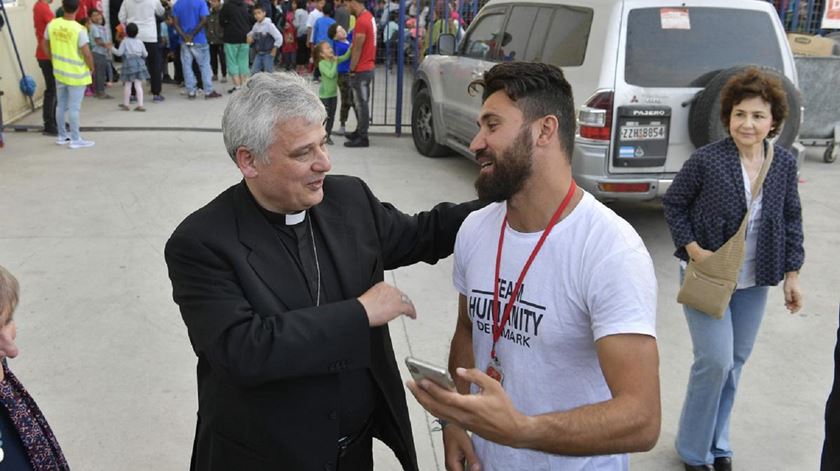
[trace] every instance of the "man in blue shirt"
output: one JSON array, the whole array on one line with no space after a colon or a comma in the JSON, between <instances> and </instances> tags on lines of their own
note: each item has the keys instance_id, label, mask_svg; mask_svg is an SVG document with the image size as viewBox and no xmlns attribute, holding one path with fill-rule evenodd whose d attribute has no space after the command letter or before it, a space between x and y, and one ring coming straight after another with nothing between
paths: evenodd
<instances>
[{"instance_id":1,"label":"man in blue shirt","mask_svg":"<svg viewBox=\"0 0 840 471\"><path fill-rule=\"evenodd\" d=\"M333 7L332 3L325 3L323 10L323 15L321 18L317 19L313 27L312 40L313 47L325 40L329 40L328 33L329 28L336 22L333 16Z\"/></svg>"},{"instance_id":2,"label":"man in blue shirt","mask_svg":"<svg viewBox=\"0 0 840 471\"><path fill-rule=\"evenodd\" d=\"M198 63L204 89L205 99L217 98L222 96L212 88L212 74L210 64L209 45L204 31L209 13L209 9L205 0L178 0L173 7L174 26L182 39L180 54L186 87L188 92L188 98L192 99L196 98L196 78L192 68L193 59Z\"/></svg>"}]
</instances>

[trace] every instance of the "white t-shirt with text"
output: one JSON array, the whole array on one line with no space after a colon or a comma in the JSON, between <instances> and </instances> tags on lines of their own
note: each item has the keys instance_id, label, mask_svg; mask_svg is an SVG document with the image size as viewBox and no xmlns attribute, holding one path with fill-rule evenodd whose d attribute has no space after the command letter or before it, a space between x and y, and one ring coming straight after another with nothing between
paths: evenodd
<instances>
[{"instance_id":1,"label":"white t-shirt with text","mask_svg":"<svg viewBox=\"0 0 840 471\"><path fill-rule=\"evenodd\" d=\"M585 191L583 198L570 214L554 227L526 276L510 317L496 348L504 377L503 386L517 410L529 416L563 411L608 400L612 397L598 361L595 342L602 337L618 334L641 334L655 337L655 315L657 299L657 287L652 261L640 237L630 225ZM494 277L500 227L506 212L506 203L494 203L469 215L459 230L455 246L454 285L467 299L469 316L472 322L473 350L477 369L485 370L490 359L492 339ZM500 446L473 434L473 444L485 470L561 470L565 471L626 470L630 464L627 455L572 457ZM508 225L505 232L500 275L501 315L522 269L542 233L518 233Z\"/></svg>"}]
</instances>

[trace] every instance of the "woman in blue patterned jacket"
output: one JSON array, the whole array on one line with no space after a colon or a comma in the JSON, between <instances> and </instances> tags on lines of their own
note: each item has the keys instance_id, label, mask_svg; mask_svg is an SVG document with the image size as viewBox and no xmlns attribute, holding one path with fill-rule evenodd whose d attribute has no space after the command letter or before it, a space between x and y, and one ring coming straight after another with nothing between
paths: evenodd
<instances>
[{"instance_id":1,"label":"woman in blue patterned jacket","mask_svg":"<svg viewBox=\"0 0 840 471\"><path fill-rule=\"evenodd\" d=\"M732 452L729 441L729 421L741 370L753 347L764 312L769 288L784 280L785 305L792 314L801 308L802 296L797 275L804 259L803 236L796 161L790 151L774 145L772 162L762 187L754 202L747 226L745 255L736 290L722 319L718 320L687 306L683 306L693 344L694 358L676 440L676 448L687 470L708 470L723 471L732 469ZM681 261L681 276L689 258L699 261L709 256L736 233L746 213L752 184L758 178L769 143L767 139L777 135L787 113L787 101L781 82L775 77L756 68L750 68L732 78L721 92L721 120L731 136L698 149L684 165L663 199L666 218L677 250L675 254Z\"/></svg>"}]
</instances>

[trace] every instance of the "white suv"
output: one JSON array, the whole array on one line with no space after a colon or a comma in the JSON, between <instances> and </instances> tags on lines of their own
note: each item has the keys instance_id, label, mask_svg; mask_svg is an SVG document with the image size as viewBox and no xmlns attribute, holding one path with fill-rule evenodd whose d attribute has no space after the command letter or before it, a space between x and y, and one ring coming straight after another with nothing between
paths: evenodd
<instances>
[{"instance_id":1,"label":"white suv","mask_svg":"<svg viewBox=\"0 0 840 471\"><path fill-rule=\"evenodd\" d=\"M665 193L673 177L696 148L726 136L719 118L719 93L726 80L747 65L758 65L777 72L788 91L789 113L778 143L801 152L803 148L796 142L802 112L794 60L778 15L769 2L752 0L692 0L677 2L646 0L491 0L483 7L456 49L452 37L442 36L439 55L428 55L419 67L413 87L412 128L414 143L421 154L432 157L449 154L451 149L472 158L468 146L478 129L476 120L481 104L480 94L468 94L467 86L498 62L513 60L545 62L561 67L573 90L575 103L580 104L572 170L579 185L601 199L653 199Z\"/></svg>"}]
</instances>

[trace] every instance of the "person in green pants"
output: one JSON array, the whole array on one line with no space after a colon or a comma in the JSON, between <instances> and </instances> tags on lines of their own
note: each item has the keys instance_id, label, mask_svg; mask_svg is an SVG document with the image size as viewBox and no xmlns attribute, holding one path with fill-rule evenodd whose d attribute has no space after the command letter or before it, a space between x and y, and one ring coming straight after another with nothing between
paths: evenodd
<instances>
[{"instance_id":1,"label":"person in green pants","mask_svg":"<svg viewBox=\"0 0 840 471\"><path fill-rule=\"evenodd\" d=\"M227 72L233 82L233 87L227 91L232 93L240 88L249 75L249 46L247 42L247 35L255 20L243 0L226 0L219 13L219 21L223 30L223 38L226 60Z\"/></svg>"}]
</instances>

